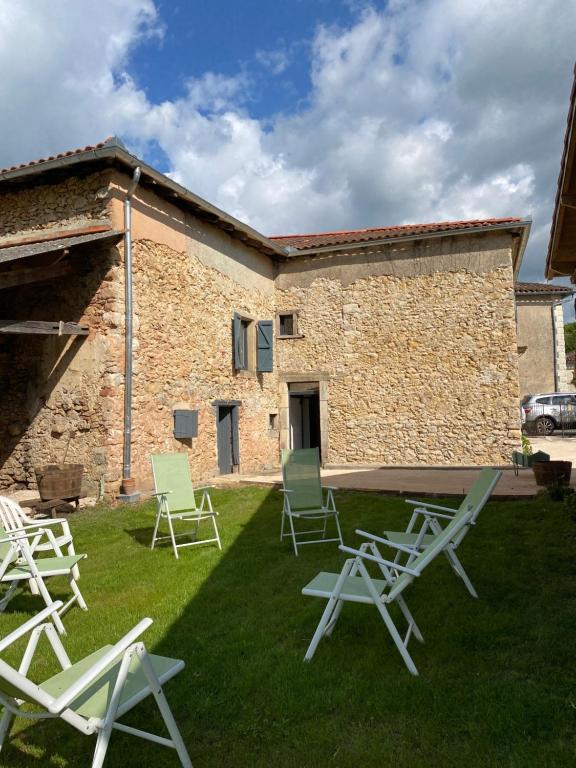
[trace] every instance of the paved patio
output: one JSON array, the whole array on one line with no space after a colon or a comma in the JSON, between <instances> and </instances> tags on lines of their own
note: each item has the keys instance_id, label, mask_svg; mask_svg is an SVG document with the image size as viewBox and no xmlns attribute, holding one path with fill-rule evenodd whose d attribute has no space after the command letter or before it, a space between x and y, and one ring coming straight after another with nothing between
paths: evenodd
<instances>
[{"instance_id":1,"label":"paved patio","mask_svg":"<svg viewBox=\"0 0 576 768\"><path fill-rule=\"evenodd\" d=\"M440 497L460 497L466 494L477 476L478 468L472 467L433 468L425 467L356 467L339 468L324 468L321 473L325 485L331 485L339 489L343 489L376 492L393 495ZM532 470L528 469L520 470L517 477L512 467L502 467L503 474L492 497L500 500L532 498L543 490L535 482ZM218 485L228 485L237 483L276 486L282 485L280 472L268 474L250 475L229 475L218 478Z\"/></svg>"}]
</instances>

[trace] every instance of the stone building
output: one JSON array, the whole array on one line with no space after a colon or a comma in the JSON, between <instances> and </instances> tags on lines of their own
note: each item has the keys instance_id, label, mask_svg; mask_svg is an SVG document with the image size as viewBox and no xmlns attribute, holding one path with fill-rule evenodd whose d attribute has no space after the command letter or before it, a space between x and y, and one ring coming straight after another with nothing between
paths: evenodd
<instances>
[{"instance_id":1,"label":"stone building","mask_svg":"<svg viewBox=\"0 0 576 768\"><path fill-rule=\"evenodd\" d=\"M33 466L64 457L85 464L88 484L116 494L123 478L144 487L150 483L149 454L154 451L187 450L197 479L231 471L257 471L278 466L280 447L318 445L325 464L484 464L505 461L518 438L518 359L513 288L530 228L526 220L508 219L392 227L355 232L268 238L202 200L127 152L115 139L0 172L0 488L12 488L34 483Z\"/></svg>"},{"instance_id":2,"label":"stone building","mask_svg":"<svg viewBox=\"0 0 576 768\"><path fill-rule=\"evenodd\" d=\"M570 287L550 284L518 282L515 287L517 310L517 318L520 395L550 392L564 392L573 390L572 377L567 374L562 301L569 297L573 292Z\"/></svg>"}]
</instances>

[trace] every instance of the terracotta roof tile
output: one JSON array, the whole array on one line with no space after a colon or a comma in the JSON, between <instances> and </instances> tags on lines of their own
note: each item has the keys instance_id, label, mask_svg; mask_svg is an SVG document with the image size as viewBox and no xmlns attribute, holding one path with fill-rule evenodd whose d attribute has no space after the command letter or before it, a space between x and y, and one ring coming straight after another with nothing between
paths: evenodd
<instances>
[{"instance_id":1,"label":"terracotta roof tile","mask_svg":"<svg viewBox=\"0 0 576 768\"><path fill-rule=\"evenodd\" d=\"M0 174L25 168L62 158L67 157L102 148L108 145L122 145L118 137L110 136L103 141L93 145L88 145L84 147L66 151L58 154L49 156L45 158L41 158L28 162L1 169L0 170Z\"/></svg>"},{"instance_id":2,"label":"terracotta roof tile","mask_svg":"<svg viewBox=\"0 0 576 768\"><path fill-rule=\"evenodd\" d=\"M551 294L568 295L573 293L574 289L568 286L547 283L517 282L515 285L515 292L521 294Z\"/></svg>"},{"instance_id":3,"label":"terracotta roof tile","mask_svg":"<svg viewBox=\"0 0 576 768\"><path fill-rule=\"evenodd\" d=\"M270 239L285 247L301 250L331 246L360 243L406 236L467 229L482 228L511 223L521 223L522 219L509 217L511 218L499 218L463 221L457 221L384 227L347 231L277 236L269 236Z\"/></svg>"}]
</instances>

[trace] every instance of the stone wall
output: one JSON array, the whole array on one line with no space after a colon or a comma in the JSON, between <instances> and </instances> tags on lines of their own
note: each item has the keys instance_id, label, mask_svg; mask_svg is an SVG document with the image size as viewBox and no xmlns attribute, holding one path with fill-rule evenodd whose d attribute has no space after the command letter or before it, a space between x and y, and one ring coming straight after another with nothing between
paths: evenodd
<instances>
[{"instance_id":1,"label":"stone wall","mask_svg":"<svg viewBox=\"0 0 576 768\"><path fill-rule=\"evenodd\" d=\"M273 319L274 315L274 296L271 290L261 291L242 285L225 272L233 271L233 264L227 270L223 262L220 270L204 265L196 253L201 246L191 244L190 253L182 253L148 240L138 240L134 247L135 344L134 371L133 448L133 474L142 485L150 485L149 455L153 451L188 451L195 478L205 478L218 474L215 400L239 400L240 469L249 472L278 464L278 435L269 429L269 413L277 413L277 386L275 373L235 372L232 362L232 317L236 310L257 320ZM174 408L199 409L199 436L189 443L173 439L173 412Z\"/></svg>"},{"instance_id":2,"label":"stone wall","mask_svg":"<svg viewBox=\"0 0 576 768\"><path fill-rule=\"evenodd\" d=\"M117 368L113 362L124 348L119 329L110 322L110 301L117 291L115 278L120 258L117 248L90 247L81 257L83 265L78 278L36 284L2 292L3 316L26 320L62 320L86 323L91 329L88 336L0 335L0 488L34 487L34 466L62 460L66 453L68 462L81 463L86 467L85 492L96 495L102 482L108 480L107 444L114 431L112 414L102 396L104 377Z\"/></svg>"},{"instance_id":3,"label":"stone wall","mask_svg":"<svg viewBox=\"0 0 576 768\"><path fill-rule=\"evenodd\" d=\"M279 432L270 428L270 415L286 411L289 374L321 376L321 418L328 424L327 463L445 464L492 463L505 460L519 438L517 349L511 263L511 239L504 235L453 236L409 244L322 255L312 259L298 256L279 266L265 256L147 189L138 187L133 202L134 345L132 474L141 488L151 485L149 454L155 451L187 451L197 481L217 474L216 401L240 401L240 469L249 473L278 465ZM2 291L3 312L18 319L71 320L90 325L88 338L0 336L0 488L33 485L32 466L61 458L70 438L68 460L85 463L91 493L104 484L109 495L118 493L122 473L124 369L124 280L123 243L114 247L88 246L67 258L80 260L79 274L72 279ZM130 177L115 170L3 195L0 206L0 234L5 241L37 234L56 233L100 222L122 227L122 202ZM271 320L282 309L299 310L299 339L275 339L274 373L236 372L233 366L231 325L234 311L256 320ZM173 409L199 409L199 434L190 443L173 438Z\"/></svg>"},{"instance_id":4,"label":"stone wall","mask_svg":"<svg viewBox=\"0 0 576 768\"><path fill-rule=\"evenodd\" d=\"M0 195L0 241L6 242L24 237L45 236L49 234L55 236L58 231L70 230L93 224L109 224L108 202L110 171L101 171L82 178L71 177L57 184L21 188L12 192L5 192Z\"/></svg>"},{"instance_id":5,"label":"stone wall","mask_svg":"<svg viewBox=\"0 0 576 768\"><path fill-rule=\"evenodd\" d=\"M296 257L277 278L277 310L298 310L298 330L304 338L277 340L278 372L328 374L327 393L329 431L327 463L438 464L480 464L506 461L519 438L518 376L514 301L510 238L476 235L371 250L370 254L342 253L313 258Z\"/></svg>"}]
</instances>

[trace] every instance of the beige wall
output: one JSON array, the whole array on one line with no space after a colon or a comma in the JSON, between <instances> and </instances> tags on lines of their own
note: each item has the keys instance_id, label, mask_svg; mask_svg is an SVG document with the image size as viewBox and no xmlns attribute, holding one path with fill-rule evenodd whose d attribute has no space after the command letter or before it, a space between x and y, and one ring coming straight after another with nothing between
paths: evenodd
<instances>
[{"instance_id":1,"label":"beige wall","mask_svg":"<svg viewBox=\"0 0 576 768\"><path fill-rule=\"evenodd\" d=\"M479 464L505 461L519 438L518 407L518 378L511 250L511 238L479 235L472 237L444 238L397 248L370 249L365 256L358 252L314 259L298 257L282 270L277 281L277 310L298 309L300 339L277 340L278 373L327 372L329 438L328 463L438 464Z\"/></svg>"},{"instance_id":2,"label":"beige wall","mask_svg":"<svg viewBox=\"0 0 576 768\"><path fill-rule=\"evenodd\" d=\"M568 386L566 374L562 311L561 305L556 306L550 301L517 297L517 317L520 391L520 395L560 391L566 391ZM555 379L555 366L558 370ZM556 323L556 334L553 330Z\"/></svg>"}]
</instances>

